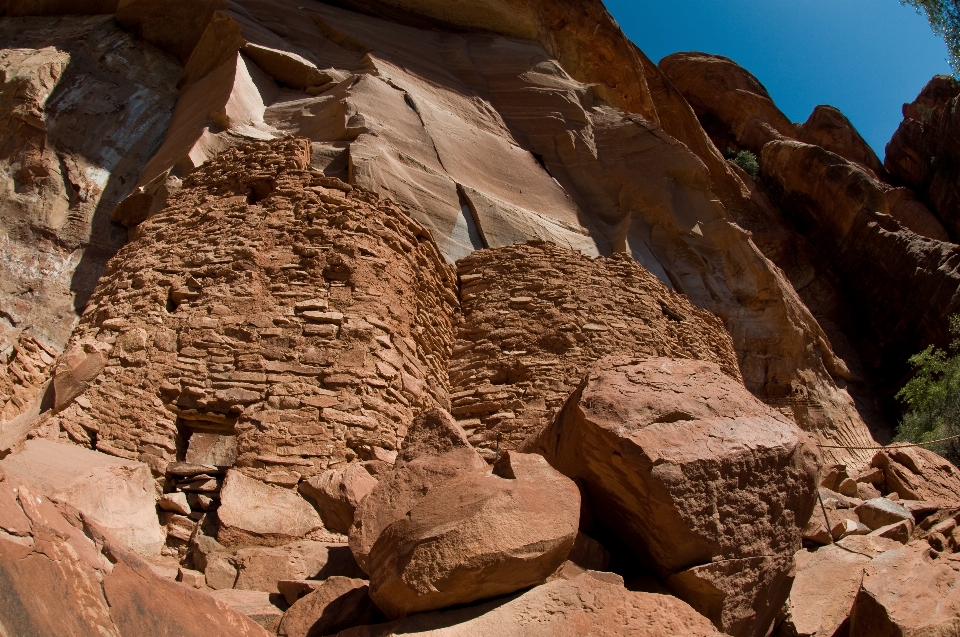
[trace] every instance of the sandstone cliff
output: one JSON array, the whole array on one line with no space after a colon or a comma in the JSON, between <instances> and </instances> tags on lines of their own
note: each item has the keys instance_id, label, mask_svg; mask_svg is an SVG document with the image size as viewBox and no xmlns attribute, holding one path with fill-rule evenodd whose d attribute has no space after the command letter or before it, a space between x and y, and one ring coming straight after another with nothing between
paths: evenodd
<instances>
[{"instance_id":1,"label":"sandstone cliff","mask_svg":"<svg viewBox=\"0 0 960 637\"><path fill-rule=\"evenodd\" d=\"M882 163L840 111L821 105L804 124L790 123L758 80L727 57L678 53L655 65L622 34L599 0L337 0L79 0L0 1L0 178L0 241L0 594L25 611L14 617L0 608L0 632L100 634L200 634L206 616L218 634L695 635L908 634L957 624L960 471L934 454L901 446L878 449L890 436L890 397L904 379L906 356L929 344L944 344L947 316L960 310L952 116L958 92L953 82L937 77L911 106ZM758 154L761 172L754 178L722 158L727 147ZM905 573L936 594L911 591L890 574ZM71 573L69 591L52 585L55 569Z\"/></svg>"}]
</instances>

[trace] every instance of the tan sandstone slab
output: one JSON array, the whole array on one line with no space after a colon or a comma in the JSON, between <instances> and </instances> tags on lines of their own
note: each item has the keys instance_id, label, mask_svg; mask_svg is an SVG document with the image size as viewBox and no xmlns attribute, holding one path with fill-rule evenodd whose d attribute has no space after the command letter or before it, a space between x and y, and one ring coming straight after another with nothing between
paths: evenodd
<instances>
[{"instance_id":1,"label":"tan sandstone slab","mask_svg":"<svg viewBox=\"0 0 960 637\"><path fill-rule=\"evenodd\" d=\"M322 520L313 507L295 492L270 486L251 478L236 470L229 470L221 492L221 505L217 512L220 522L217 539L226 546L235 546L247 544L272 545L283 544L306 537L312 532L323 528Z\"/></svg>"}]
</instances>

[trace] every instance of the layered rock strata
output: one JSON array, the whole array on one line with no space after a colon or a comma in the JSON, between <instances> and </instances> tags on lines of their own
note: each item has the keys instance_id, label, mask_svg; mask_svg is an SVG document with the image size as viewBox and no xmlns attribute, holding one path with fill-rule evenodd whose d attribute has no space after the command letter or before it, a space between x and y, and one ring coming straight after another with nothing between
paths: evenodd
<instances>
[{"instance_id":1,"label":"layered rock strata","mask_svg":"<svg viewBox=\"0 0 960 637\"><path fill-rule=\"evenodd\" d=\"M607 355L663 356L707 360L718 364L728 376L742 383L733 343L716 316L695 307L683 296L671 290L637 262L623 254L593 260L547 243L526 243L493 250L481 250L458 262L461 288L462 319L458 322L450 369L452 412L468 433L472 444L491 461L499 448L514 448L526 437L549 424L592 363Z\"/></svg>"},{"instance_id":2,"label":"layered rock strata","mask_svg":"<svg viewBox=\"0 0 960 637\"><path fill-rule=\"evenodd\" d=\"M162 143L176 100L175 84L180 68L167 54L120 27L111 16L63 17L0 19L0 155L0 253L0 390L0 445L4 442L3 430L21 434L22 427L11 420L25 412L37 415L43 381L34 377L51 363L37 364L36 358L55 357L64 347L109 258L126 242L126 231L110 223L110 212L130 191L145 165Z\"/></svg>"},{"instance_id":3,"label":"layered rock strata","mask_svg":"<svg viewBox=\"0 0 960 637\"><path fill-rule=\"evenodd\" d=\"M176 460L239 467L253 477L288 487L337 463L397 449L417 408L448 403L446 363L452 339L450 317L456 304L453 276L424 229L389 202L309 170L310 146L305 140L289 140L230 149L189 177L169 207L138 228L137 238L113 259L72 339L78 348L101 361L101 370L82 391L71 390L46 427L60 427L65 437L124 458L143 458L159 469Z\"/></svg>"}]
</instances>

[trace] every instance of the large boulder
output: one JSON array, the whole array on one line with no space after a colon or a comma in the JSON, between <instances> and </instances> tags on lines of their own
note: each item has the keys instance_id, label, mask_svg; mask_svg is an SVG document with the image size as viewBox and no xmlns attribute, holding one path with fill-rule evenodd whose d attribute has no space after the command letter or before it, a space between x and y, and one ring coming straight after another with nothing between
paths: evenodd
<instances>
[{"instance_id":1,"label":"large boulder","mask_svg":"<svg viewBox=\"0 0 960 637\"><path fill-rule=\"evenodd\" d=\"M340 637L440 636L449 637L579 637L587 634L593 637L659 637L663 636L706 637L719 637L720 633L702 616L685 603L669 595L629 591L622 587L595 579L589 575L581 575L571 580L558 579L507 600L499 600L458 610L420 614L386 624L359 627L341 632Z\"/></svg>"},{"instance_id":2,"label":"large boulder","mask_svg":"<svg viewBox=\"0 0 960 637\"><path fill-rule=\"evenodd\" d=\"M343 468L332 469L301 482L298 488L301 493L314 501L326 527L335 532L348 533L353 523L356 506L376 487L377 481L360 463L352 463Z\"/></svg>"},{"instance_id":3,"label":"large boulder","mask_svg":"<svg viewBox=\"0 0 960 637\"><path fill-rule=\"evenodd\" d=\"M315 590L295 601L285 613L279 627L278 634L284 637L316 637L335 634L347 628L382 621L382 617L368 595L368 583L364 580L333 576L322 582L318 582Z\"/></svg>"},{"instance_id":4,"label":"large boulder","mask_svg":"<svg viewBox=\"0 0 960 637\"><path fill-rule=\"evenodd\" d=\"M887 492L897 493L901 499L937 502L944 506L957 506L960 502L960 470L938 454L919 447L903 447L891 446L877 453L872 460L872 466L883 471L883 484Z\"/></svg>"},{"instance_id":5,"label":"large boulder","mask_svg":"<svg viewBox=\"0 0 960 637\"><path fill-rule=\"evenodd\" d=\"M310 537L312 533L324 528L320 517L314 508L294 491L274 487L248 477L238 470L231 469L227 473L220 495L222 504L217 511L220 523L217 538L224 546L241 546L245 544L275 546Z\"/></svg>"},{"instance_id":6,"label":"large boulder","mask_svg":"<svg viewBox=\"0 0 960 637\"><path fill-rule=\"evenodd\" d=\"M716 363L660 358L641 360L612 356L597 363L550 427L545 430L536 445L563 474L582 482L596 517L649 560L677 595L708 616L720 630L736 636L764 635L789 592L793 553L800 548L801 530L813 511L817 482L812 450L803 434L793 423L752 396L743 386L722 373Z\"/></svg>"},{"instance_id":7,"label":"large boulder","mask_svg":"<svg viewBox=\"0 0 960 637\"><path fill-rule=\"evenodd\" d=\"M357 507L349 536L350 547L360 567L369 572L367 562L371 550L383 531L391 524L401 519L434 487L462 473L489 469L488 465L470 444L463 429L443 410L427 410L416 418L407 435L407 440L394 468L386 473L371 492Z\"/></svg>"},{"instance_id":8,"label":"large boulder","mask_svg":"<svg viewBox=\"0 0 960 637\"><path fill-rule=\"evenodd\" d=\"M867 566L850 617L850 637L892 637L930 635L954 635L960 632L960 564L954 555L939 556L920 545L910 545L894 551L889 551L876 558Z\"/></svg>"},{"instance_id":9,"label":"large boulder","mask_svg":"<svg viewBox=\"0 0 960 637\"><path fill-rule=\"evenodd\" d=\"M52 499L65 503L83 512L125 546L144 556L158 555L166 537L157 519L155 485L149 466L143 463L125 460L73 445L58 443L39 438L28 441L19 453L9 456L0 463L0 467L12 478L35 485Z\"/></svg>"},{"instance_id":10,"label":"large boulder","mask_svg":"<svg viewBox=\"0 0 960 637\"><path fill-rule=\"evenodd\" d=\"M44 637L50 635L73 635L79 637L129 637L135 635L151 635L161 637L207 637L214 634L226 637L266 637L266 633L254 622L196 589L160 577L152 567L115 539L91 517L62 501L56 504L38 489L27 485L9 475L5 481L0 475L0 491L8 496L0 500L4 515L0 515L0 605L0 625L4 634L26 637Z\"/></svg>"},{"instance_id":11,"label":"large boulder","mask_svg":"<svg viewBox=\"0 0 960 637\"><path fill-rule=\"evenodd\" d=\"M578 532L580 496L576 485L553 468L540 456L507 452L493 471L474 471L455 477L432 489L403 517L386 528L373 546L367 561L367 570L371 577L371 596L388 617L394 618L505 595L542 582L562 564L570 552Z\"/></svg>"}]
</instances>

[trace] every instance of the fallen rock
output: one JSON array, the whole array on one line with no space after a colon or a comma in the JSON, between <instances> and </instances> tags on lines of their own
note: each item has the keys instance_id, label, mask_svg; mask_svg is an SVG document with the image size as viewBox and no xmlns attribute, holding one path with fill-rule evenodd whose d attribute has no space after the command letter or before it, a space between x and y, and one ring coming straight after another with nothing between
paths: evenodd
<instances>
[{"instance_id":1,"label":"fallen rock","mask_svg":"<svg viewBox=\"0 0 960 637\"><path fill-rule=\"evenodd\" d=\"M288 605L292 605L299 599L319 589L323 584L324 580L281 580L277 582L277 588L284 597Z\"/></svg>"},{"instance_id":2,"label":"fallen rock","mask_svg":"<svg viewBox=\"0 0 960 637\"><path fill-rule=\"evenodd\" d=\"M282 596L263 591L225 589L212 591L212 597L235 611L244 615L270 633L276 634L283 615L283 610L276 605L282 602Z\"/></svg>"},{"instance_id":3,"label":"fallen rock","mask_svg":"<svg viewBox=\"0 0 960 637\"><path fill-rule=\"evenodd\" d=\"M226 546L241 546L247 544L266 546L275 546L306 538L313 532L323 528L323 522L313 507L295 492L270 486L249 477L237 470L231 469L227 473L220 495L222 504L217 511L220 523L217 538L220 543Z\"/></svg>"},{"instance_id":4,"label":"fallen rock","mask_svg":"<svg viewBox=\"0 0 960 637\"><path fill-rule=\"evenodd\" d=\"M570 580L558 579L511 598L451 611L420 614L386 624L359 627L342 631L339 637L375 637L443 635L447 637L579 637L585 635L593 637L659 637L670 635L689 637L719 637L720 633L702 616L685 603L673 596L629 591L621 586L604 582L585 574Z\"/></svg>"},{"instance_id":5,"label":"fallen rock","mask_svg":"<svg viewBox=\"0 0 960 637\"><path fill-rule=\"evenodd\" d=\"M276 547L250 547L238 549L230 559L236 566L238 574L234 588L240 589L279 592L278 583L283 580L321 579L331 575L344 576L354 576L361 575L349 549L345 544L334 544L312 541L304 541Z\"/></svg>"},{"instance_id":6,"label":"fallen rock","mask_svg":"<svg viewBox=\"0 0 960 637\"><path fill-rule=\"evenodd\" d=\"M844 549L835 545L821 548L815 552L801 551L796 554L797 572L787 603L787 616L777 635L803 637L833 637L837 630L847 619L860 586L865 565L870 562L871 557Z\"/></svg>"},{"instance_id":7,"label":"fallen rock","mask_svg":"<svg viewBox=\"0 0 960 637\"><path fill-rule=\"evenodd\" d=\"M933 452L919 447L900 448L892 446L874 455L871 465L882 471L887 492L895 493L905 500L918 500L939 502L946 506L955 506L960 500L960 471L944 458Z\"/></svg>"},{"instance_id":8,"label":"fallen rock","mask_svg":"<svg viewBox=\"0 0 960 637\"><path fill-rule=\"evenodd\" d=\"M13 503L0 496L0 507L6 511L0 526L7 533L0 533L0 621L6 634L21 636L74 635L81 637L125 637L135 635L175 635L179 637L208 637L213 634L229 637L267 637L261 627L197 589L163 578L135 553L113 538L91 518L64 503L55 504L38 490L9 477L0 483L0 494L16 494Z\"/></svg>"},{"instance_id":9,"label":"fallen rock","mask_svg":"<svg viewBox=\"0 0 960 637\"><path fill-rule=\"evenodd\" d=\"M160 497L158 504L161 509L184 515L188 515L192 512L187 499L187 494L182 492L166 493Z\"/></svg>"},{"instance_id":10,"label":"fallen rock","mask_svg":"<svg viewBox=\"0 0 960 637\"><path fill-rule=\"evenodd\" d=\"M388 617L394 618L505 595L542 582L562 564L570 552L578 531L580 493L573 482L555 470L541 456L506 452L493 471L475 471L452 478L433 488L409 510L404 517L386 527L372 548L367 561L367 571L370 575L370 596Z\"/></svg>"},{"instance_id":11,"label":"fallen rock","mask_svg":"<svg viewBox=\"0 0 960 637\"><path fill-rule=\"evenodd\" d=\"M914 524L912 520L902 520L902 521L881 527L871 532L870 534L896 541L902 544L907 544L910 540L914 528Z\"/></svg>"},{"instance_id":12,"label":"fallen rock","mask_svg":"<svg viewBox=\"0 0 960 637\"><path fill-rule=\"evenodd\" d=\"M354 521L354 513L359 503L376 487L377 481L361 464L353 463L344 468L329 470L318 476L313 477L300 483L298 488L300 492L314 501L326 528L339 533L347 534Z\"/></svg>"},{"instance_id":13,"label":"fallen rock","mask_svg":"<svg viewBox=\"0 0 960 637\"><path fill-rule=\"evenodd\" d=\"M277 633L284 637L316 637L336 634L348 628L382 621L382 617L368 594L368 581L335 576L317 584L314 590L294 603L284 614Z\"/></svg>"},{"instance_id":14,"label":"fallen rock","mask_svg":"<svg viewBox=\"0 0 960 637\"><path fill-rule=\"evenodd\" d=\"M863 503L854 510L858 518L873 531L882 527L904 521L914 522L912 514L904 507L886 498L881 497Z\"/></svg>"},{"instance_id":15,"label":"fallen rock","mask_svg":"<svg viewBox=\"0 0 960 637\"><path fill-rule=\"evenodd\" d=\"M723 374L715 363L659 358L640 360L613 356L597 363L550 427L546 429L535 446L565 475L582 481L596 517L641 554L649 554L652 563L679 596L712 619L717 627L733 635L764 635L789 591L792 556L800 546L801 530L814 509L817 476L805 435L791 422L750 395L743 386ZM704 510L717 511L719 516L703 515Z\"/></svg>"},{"instance_id":16,"label":"fallen rock","mask_svg":"<svg viewBox=\"0 0 960 637\"><path fill-rule=\"evenodd\" d=\"M28 441L21 452L9 456L0 462L9 478L33 484L54 500L66 503L87 515L118 541L141 555L150 556L158 554L164 542L164 533L157 519L155 485L150 469L146 464L122 459L79 447L38 438Z\"/></svg>"},{"instance_id":17,"label":"fallen rock","mask_svg":"<svg viewBox=\"0 0 960 637\"><path fill-rule=\"evenodd\" d=\"M424 414L414 421L407 436L419 442L416 447L409 447L405 457L417 456L407 461L399 457L394 468L383 475L377 485L356 509L354 523L349 532L350 547L360 567L369 574L368 555L384 529L404 516L433 488L462 473L488 470L488 465L470 445L461 427L449 417L432 417ZM453 446L449 441L459 441Z\"/></svg>"},{"instance_id":18,"label":"fallen rock","mask_svg":"<svg viewBox=\"0 0 960 637\"><path fill-rule=\"evenodd\" d=\"M929 549L925 550L920 546L905 546L897 550L886 552L874 559L865 569L863 579L850 616L850 637L899 637L905 635L953 635L960 627L960 559L953 555L932 558Z\"/></svg>"}]
</instances>

